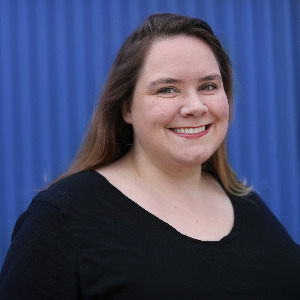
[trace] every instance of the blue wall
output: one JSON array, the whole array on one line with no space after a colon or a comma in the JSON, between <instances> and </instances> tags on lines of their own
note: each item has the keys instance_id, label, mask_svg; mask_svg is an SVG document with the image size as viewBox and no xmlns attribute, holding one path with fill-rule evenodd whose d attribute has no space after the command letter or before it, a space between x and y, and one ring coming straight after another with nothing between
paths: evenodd
<instances>
[{"instance_id":1,"label":"blue wall","mask_svg":"<svg viewBox=\"0 0 300 300\"><path fill-rule=\"evenodd\" d=\"M300 244L300 205L299 201L300 177L300 132L300 1L278 0L191 0L177 1L151 0L147 1L129 0L0 0L0 161L0 267L8 248L13 227L18 216L28 205L37 189L42 188L45 180L51 181L67 167L75 153L85 130L98 94L115 55L123 40L148 14L156 12L174 12L202 18L210 24L232 57L237 78L236 89L236 118L231 136L229 149L231 162L241 178L246 177L261 195L295 240Z\"/></svg>"}]
</instances>

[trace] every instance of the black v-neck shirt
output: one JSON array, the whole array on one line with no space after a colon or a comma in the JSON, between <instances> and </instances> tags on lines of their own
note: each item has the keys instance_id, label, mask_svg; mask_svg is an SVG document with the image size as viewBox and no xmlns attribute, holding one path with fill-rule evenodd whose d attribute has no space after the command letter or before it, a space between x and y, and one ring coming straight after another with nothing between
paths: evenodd
<instances>
[{"instance_id":1,"label":"black v-neck shirt","mask_svg":"<svg viewBox=\"0 0 300 300\"><path fill-rule=\"evenodd\" d=\"M230 233L219 241L202 241L183 235L168 224L148 212L123 194L96 171L87 171L70 176L38 194L16 223L11 244L0 275L0 299L126 299L257 299L300 299L300 246L294 243L280 223L261 200L257 194L253 193L245 197L229 196L234 209L234 225Z\"/></svg>"}]
</instances>

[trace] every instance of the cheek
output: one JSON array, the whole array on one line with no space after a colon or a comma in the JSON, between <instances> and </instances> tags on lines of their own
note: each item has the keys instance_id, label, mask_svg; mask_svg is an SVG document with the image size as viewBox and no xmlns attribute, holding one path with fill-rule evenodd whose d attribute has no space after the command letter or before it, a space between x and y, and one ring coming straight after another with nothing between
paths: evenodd
<instances>
[{"instance_id":1,"label":"cheek","mask_svg":"<svg viewBox=\"0 0 300 300\"><path fill-rule=\"evenodd\" d=\"M222 96L224 97L221 97L212 103L210 105L209 109L212 114L216 116L219 120L223 120L228 122L229 118L229 107L228 100L226 96Z\"/></svg>"},{"instance_id":2,"label":"cheek","mask_svg":"<svg viewBox=\"0 0 300 300\"><path fill-rule=\"evenodd\" d=\"M134 107L136 115L144 122L149 122L153 123L154 127L156 123L156 125L167 124L174 116L178 110L175 103L174 102L170 102L170 100L164 99L153 99L153 98L149 100L151 101L145 101L142 103L137 103L135 107Z\"/></svg>"}]
</instances>

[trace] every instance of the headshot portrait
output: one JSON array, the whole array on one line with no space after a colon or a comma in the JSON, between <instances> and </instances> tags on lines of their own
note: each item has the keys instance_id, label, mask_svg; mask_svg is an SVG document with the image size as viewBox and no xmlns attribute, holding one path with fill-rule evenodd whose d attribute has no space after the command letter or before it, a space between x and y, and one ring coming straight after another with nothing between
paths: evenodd
<instances>
[{"instance_id":1,"label":"headshot portrait","mask_svg":"<svg viewBox=\"0 0 300 300\"><path fill-rule=\"evenodd\" d=\"M35 1L0 1L1 45L0 61L1 145L0 262L0 299L294 299L300 299L300 138L300 90L297 71L300 66L300 1L240 1L236 0L138 1L134 0L116 1Z\"/></svg>"}]
</instances>

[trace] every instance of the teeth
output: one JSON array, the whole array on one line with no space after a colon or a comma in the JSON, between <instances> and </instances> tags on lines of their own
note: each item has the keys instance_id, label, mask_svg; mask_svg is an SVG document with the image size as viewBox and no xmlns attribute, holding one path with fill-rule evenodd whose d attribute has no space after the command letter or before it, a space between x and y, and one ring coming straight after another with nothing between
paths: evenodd
<instances>
[{"instance_id":1,"label":"teeth","mask_svg":"<svg viewBox=\"0 0 300 300\"><path fill-rule=\"evenodd\" d=\"M172 130L176 132L178 133L182 133L191 134L199 133L205 131L205 126L200 126L202 127L194 128L176 128Z\"/></svg>"}]
</instances>

